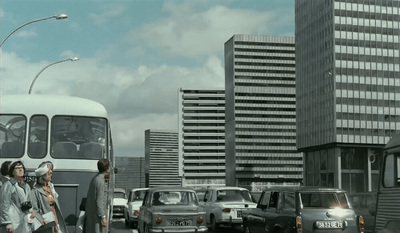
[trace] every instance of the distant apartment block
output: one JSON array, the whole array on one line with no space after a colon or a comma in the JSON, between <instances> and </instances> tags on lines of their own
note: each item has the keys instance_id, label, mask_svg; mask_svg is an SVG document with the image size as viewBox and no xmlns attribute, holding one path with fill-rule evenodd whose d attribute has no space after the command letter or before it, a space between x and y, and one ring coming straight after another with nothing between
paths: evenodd
<instances>
[{"instance_id":1,"label":"distant apartment block","mask_svg":"<svg viewBox=\"0 0 400 233\"><path fill-rule=\"evenodd\" d=\"M392 136L400 131L400 25L400 1L385 0L379 1L329 0L324 1L314 0L295 0L296 24L296 54L297 122L297 148L305 153L305 184L319 186L331 186L342 188L352 193L356 192L377 191L380 156L379 151Z\"/></svg>"},{"instance_id":2,"label":"distant apartment block","mask_svg":"<svg viewBox=\"0 0 400 233\"><path fill-rule=\"evenodd\" d=\"M303 169L302 154L298 153L296 147L296 104L295 81L295 50L294 37L278 36L244 35L235 35L225 43L225 80L226 102L226 130L225 134L226 146L226 179L227 185L236 185L253 189L261 189L269 185L299 185L303 178Z\"/></svg>"},{"instance_id":3,"label":"distant apartment block","mask_svg":"<svg viewBox=\"0 0 400 233\"><path fill-rule=\"evenodd\" d=\"M182 179L183 186L189 186L195 188L202 188L210 186L218 186L225 185L225 91L216 89L200 89L202 90L185 89L181 88L179 92L179 130L178 128L179 140L180 175Z\"/></svg>"},{"instance_id":4,"label":"distant apartment block","mask_svg":"<svg viewBox=\"0 0 400 233\"><path fill-rule=\"evenodd\" d=\"M115 187L124 189L128 191L134 188L145 188L145 157L115 157L115 163L118 170L115 176Z\"/></svg>"},{"instance_id":5,"label":"distant apartment block","mask_svg":"<svg viewBox=\"0 0 400 233\"><path fill-rule=\"evenodd\" d=\"M146 187L171 186L181 186L181 179L178 173L178 133L175 131L159 130L149 129L145 131L145 161Z\"/></svg>"}]
</instances>

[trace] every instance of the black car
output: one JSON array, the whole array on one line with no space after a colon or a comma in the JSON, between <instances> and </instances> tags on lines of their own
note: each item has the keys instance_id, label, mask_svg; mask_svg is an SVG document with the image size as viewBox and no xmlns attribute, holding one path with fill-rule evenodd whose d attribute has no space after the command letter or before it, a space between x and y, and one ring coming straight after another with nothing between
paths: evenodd
<instances>
[{"instance_id":1,"label":"black car","mask_svg":"<svg viewBox=\"0 0 400 233\"><path fill-rule=\"evenodd\" d=\"M346 233L355 233L360 232L360 228L364 228L364 222L363 217L357 216L355 212L351 207L345 191L340 189L297 186L295 187L280 187L268 189L263 191L259 200L256 208L248 210L243 216L243 224L245 233L256 232L280 233L282 232L289 233L296 233L300 232L305 233L313 232Z\"/></svg>"}]
</instances>

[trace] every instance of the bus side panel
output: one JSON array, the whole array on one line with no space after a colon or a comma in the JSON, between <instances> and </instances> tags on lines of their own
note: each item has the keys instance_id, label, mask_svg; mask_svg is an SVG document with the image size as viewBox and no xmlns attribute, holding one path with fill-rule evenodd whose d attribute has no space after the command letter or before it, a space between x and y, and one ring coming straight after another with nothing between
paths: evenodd
<instances>
[{"instance_id":1,"label":"bus side panel","mask_svg":"<svg viewBox=\"0 0 400 233\"><path fill-rule=\"evenodd\" d=\"M386 226L387 222L391 220L395 220L400 221L400 188L387 188L381 187L378 197L377 204L375 226L375 232L379 232L381 230Z\"/></svg>"},{"instance_id":2,"label":"bus side panel","mask_svg":"<svg viewBox=\"0 0 400 233\"><path fill-rule=\"evenodd\" d=\"M75 226L79 216L82 199L86 197L89 185L91 180L98 172L68 171L59 171L55 170L53 174L53 182L56 191L59 195L58 199L63 216L68 229L68 233L76 233Z\"/></svg>"}]
</instances>

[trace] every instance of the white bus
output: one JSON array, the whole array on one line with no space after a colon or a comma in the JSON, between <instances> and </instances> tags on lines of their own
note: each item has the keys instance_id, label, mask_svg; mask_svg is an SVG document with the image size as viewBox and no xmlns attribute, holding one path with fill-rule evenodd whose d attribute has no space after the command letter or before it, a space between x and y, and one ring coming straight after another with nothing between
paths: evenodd
<instances>
[{"instance_id":1,"label":"white bus","mask_svg":"<svg viewBox=\"0 0 400 233\"><path fill-rule=\"evenodd\" d=\"M59 197L60 206L69 232L76 233L82 230L77 224L82 220L80 208L82 201L86 196L90 182L97 172L97 163L99 159L105 158L110 161L110 176L108 180L108 220L110 220L112 208L112 196L114 185L114 160L110 125L105 108L99 103L86 99L68 96L46 95L9 95L0 97L0 165L5 161L22 161L26 168L25 178L28 183L35 180L34 171L43 161L51 161L54 165L53 182Z\"/></svg>"}]
</instances>

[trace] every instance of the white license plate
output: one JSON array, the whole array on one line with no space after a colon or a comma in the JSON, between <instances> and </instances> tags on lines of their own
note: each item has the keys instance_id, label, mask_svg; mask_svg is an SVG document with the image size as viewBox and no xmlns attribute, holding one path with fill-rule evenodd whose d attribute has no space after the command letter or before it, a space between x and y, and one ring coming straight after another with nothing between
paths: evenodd
<instances>
[{"instance_id":1,"label":"white license plate","mask_svg":"<svg viewBox=\"0 0 400 233\"><path fill-rule=\"evenodd\" d=\"M343 222L339 221L317 221L316 223L316 227L320 229L327 228L334 228L338 229L339 228L343 228Z\"/></svg>"},{"instance_id":2,"label":"white license plate","mask_svg":"<svg viewBox=\"0 0 400 233\"><path fill-rule=\"evenodd\" d=\"M240 218L242 217L242 211L237 211L237 217Z\"/></svg>"},{"instance_id":3,"label":"white license plate","mask_svg":"<svg viewBox=\"0 0 400 233\"><path fill-rule=\"evenodd\" d=\"M168 225L173 226L187 226L192 225L192 220L168 220Z\"/></svg>"}]
</instances>

